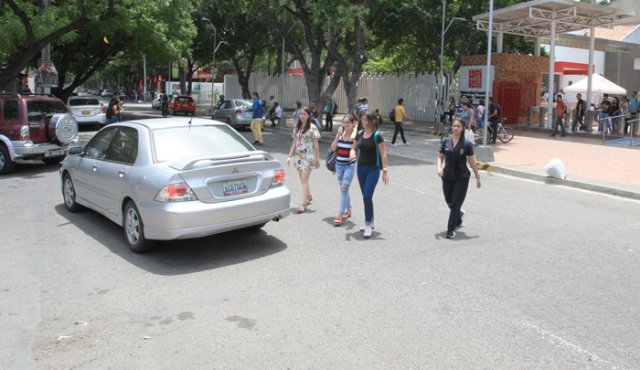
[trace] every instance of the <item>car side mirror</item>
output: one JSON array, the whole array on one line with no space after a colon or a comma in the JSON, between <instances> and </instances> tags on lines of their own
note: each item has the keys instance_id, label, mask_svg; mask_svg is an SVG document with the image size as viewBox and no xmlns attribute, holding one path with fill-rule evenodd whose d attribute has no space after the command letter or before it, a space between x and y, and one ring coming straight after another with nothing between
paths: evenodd
<instances>
[{"instance_id":1,"label":"car side mirror","mask_svg":"<svg viewBox=\"0 0 640 370\"><path fill-rule=\"evenodd\" d=\"M73 145L68 147L67 152L68 155L77 155L82 154L83 148L81 145Z\"/></svg>"}]
</instances>

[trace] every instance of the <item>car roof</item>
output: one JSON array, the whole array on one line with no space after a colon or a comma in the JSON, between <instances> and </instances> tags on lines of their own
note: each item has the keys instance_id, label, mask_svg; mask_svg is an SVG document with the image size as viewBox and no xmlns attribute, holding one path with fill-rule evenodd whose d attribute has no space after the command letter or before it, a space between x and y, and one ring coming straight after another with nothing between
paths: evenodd
<instances>
[{"instance_id":1,"label":"car roof","mask_svg":"<svg viewBox=\"0 0 640 370\"><path fill-rule=\"evenodd\" d=\"M127 121L123 121L116 124L110 124L109 127L118 125L131 127L142 126L151 129L161 129L175 127L184 127L188 126L190 121L192 126L210 126L212 125L227 126L226 123L214 120L194 117L173 117L169 118L138 119Z\"/></svg>"}]
</instances>

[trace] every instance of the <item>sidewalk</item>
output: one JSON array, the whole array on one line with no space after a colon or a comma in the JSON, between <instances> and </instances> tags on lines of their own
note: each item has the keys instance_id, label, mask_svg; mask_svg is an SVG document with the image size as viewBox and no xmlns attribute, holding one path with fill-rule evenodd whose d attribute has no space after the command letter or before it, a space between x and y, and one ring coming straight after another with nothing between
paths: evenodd
<instances>
[{"instance_id":1,"label":"sidewalk","mask_svg":"<svg viewBox=\"0 0 640 370\"><path fill-rule=\"evenodd\" d=\"M577 135L569 134L565 137L550 137L551 129L520 127L514 125L515 136L511 142L506 144L499 143L492 145L495 161L486 166L489 171L555 184L568 186L640 200L640 146L620 147L604 145L600 137L593 135ZM549 177L544 170L547 163L556 156L564 163L567 175L565 181ZM414 122L407 125L417 130L434 131L433 124L422 122Z\"/></svg>"},{"instance_id":2,"label":"sidewalk","mask_svg":"<svg viewBox=\"0 0 640 370\"><path fill-rule=\"evenodd\" d=\"M640 200L640 146L620 147L604 145L598 135L569 134L565 137L550 137L551 129L511 125L515 132L515 138L508 144L499 143L492 145L495 161L484 166L484 170L548 183L573 187L602 193ZM549 177L543 169L551 159L557 157L564 163L567 175L565 181ZM414 130L433 135L442 135L447 133L436 131L434 122L412 121L404 124L406 130ZM198 106L199 113L208 114L209 106ZM338 126L343 114L339 114L334 119Z\"/></svg>"}]
</instances>

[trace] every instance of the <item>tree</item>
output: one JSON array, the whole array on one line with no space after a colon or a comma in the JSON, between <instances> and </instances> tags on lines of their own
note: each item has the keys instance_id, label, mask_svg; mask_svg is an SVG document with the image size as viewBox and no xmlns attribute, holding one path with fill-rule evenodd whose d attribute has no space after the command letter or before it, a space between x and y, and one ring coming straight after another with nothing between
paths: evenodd
<instances>
[{"instance_id":1,"label":"tree","mask_svg":"<svg viewBox=\"0 0 640 370\"><path fill-rule=\"evenodd\" d=\"M75 89L97 73L106 70L103 77L112 76L117 73L125 73L127 78L138 76L136 80L140 79L139 67L143 54L156 65L167 66L171 60L180 60L189 54L189 47L196 32L191 17L194 7L193 2L189 0L179 0L172 3L149 1L137 1L125 7L115 5L114 11L122 15L126 12L127 16L117 16L104 21L91 21L87 27L93 31L81 33L70 41L62 40L53 44L53 54L59 74L59 88L55 93L64 101ZM67 79L72 80L68 84Z\"/></svg>"},{"instance_id":2,"label":"tree","mask_svg":"<svg viewBox=\"0 0 640 370\"><path fill-rule=\"evenodd\" d=\"M204 13L216 29L218 43L222 40L221 50L235 68L242 91L243 98L248 99L252 96L249 87L250 76L253 72L256 60L261 53L270 46L270 29L253 2L249 0L228 0L223 2L211 2L209 7L204 9Z\"/></svg>"},{"instance_id":3,"label":"tree","mask_svg":"<svg viewBox=\"0 0 640 370\"><path fill-rule=\"evenodd\" d=\"M111 16L109 10L113 8L112 1L97 1L91 6L86 7L84 1L69 0L59 6L53 5L46 9L41 10L31 2L4 0L0 5L0 22L3 26L3 31L0 37L0 88L6 85L13 79L38 56L40 52L47 44L74 33L86 26L88 20L94 18L106 19Z\"/></svg>"}]
</instances>

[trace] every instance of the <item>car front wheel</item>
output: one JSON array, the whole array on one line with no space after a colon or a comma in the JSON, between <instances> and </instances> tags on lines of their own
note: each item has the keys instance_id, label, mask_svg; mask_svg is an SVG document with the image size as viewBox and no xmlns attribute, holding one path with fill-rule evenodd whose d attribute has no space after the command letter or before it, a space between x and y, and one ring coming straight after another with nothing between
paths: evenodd
<instances>
[{"instance_id":1,"label":"car front wheel","mask_svg":"<svg viewBox=\"0 0 640 370\"><path fill-rule=\"evenodd\" d=\"M124 218L123 227L125 239L130 249L136 253L141 253L150 250L153 243L145 238L144 231L144 224L139 211L133 201L129 201L126 205L124 211Z\"/></svg>"},{"instance_id":2,"label":"car front wheel","mask_svg":"<svg viewBox=\"0 0 640 370\"><path fill-rule=\"evenodd\" d=\"M65 174L63 178L62 189L63 196L65 207L69 212L75 212L80 211L81 207L76 201L76 197L75 188L73 182L71 178L68 174Z\"/></svg>"},{"instance_id":3,"label":"car front wheel","mask_svg":"<svg viewBox=\"0 0 640 370\"><path fill-rule=\"evenodd\" d=\"M12 160L8 150L7 149L4 145L0 144L0 174L7 174L13 171L15 167L16 163Z\"/></svg>"}]
</instances>

